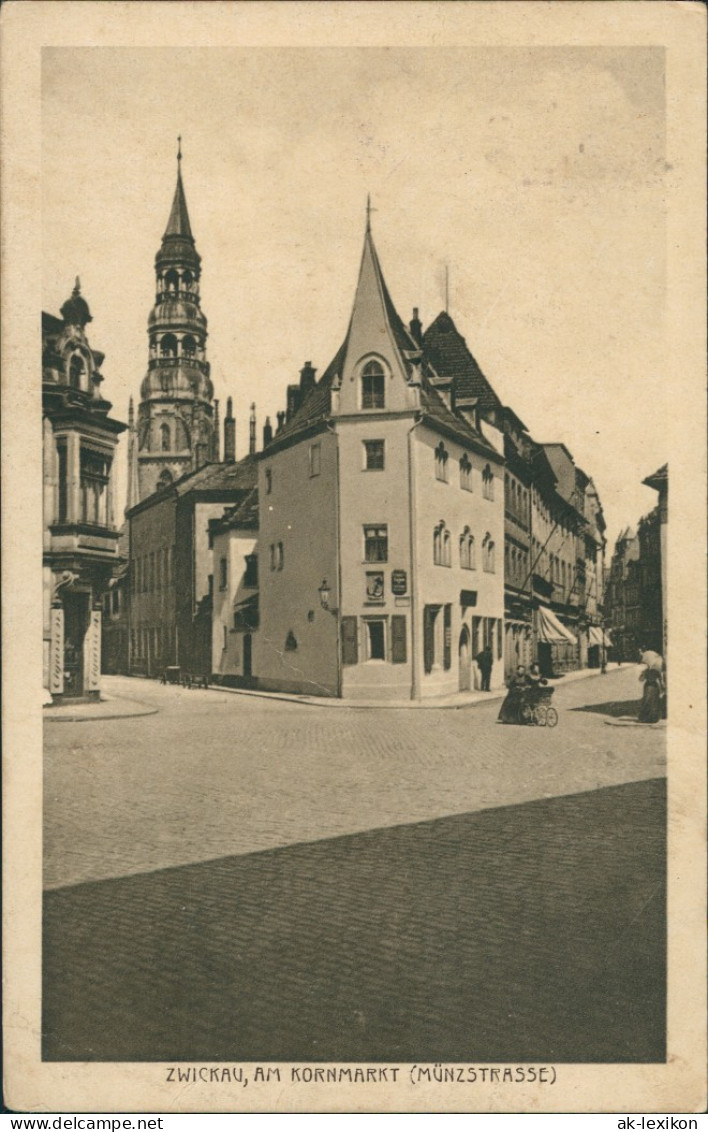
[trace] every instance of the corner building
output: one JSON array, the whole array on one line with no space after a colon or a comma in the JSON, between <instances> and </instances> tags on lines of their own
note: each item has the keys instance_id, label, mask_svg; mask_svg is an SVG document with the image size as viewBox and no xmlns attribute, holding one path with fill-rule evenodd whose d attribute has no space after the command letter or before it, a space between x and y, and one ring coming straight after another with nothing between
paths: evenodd
<instances>
[{"instance_id":1,"label":"corner building","mask_svg":"<svg viewBox=\"0 0 708 1132\"><path fill-rule=\"evenodd\" d=\"M259 456L259 569L260 630L254 641L254 675L261 687L364 700L422 699L470 689L475 681L474 655L487 643L493 650L492 688L503 684L504 541L503 433L478 419L474 406L453 411L454 393L424 357L418 318L407 328L395 310L382 275L371 232L367 227L353 310L344 342L325 373Z\"/></svg>"}]
</instances>

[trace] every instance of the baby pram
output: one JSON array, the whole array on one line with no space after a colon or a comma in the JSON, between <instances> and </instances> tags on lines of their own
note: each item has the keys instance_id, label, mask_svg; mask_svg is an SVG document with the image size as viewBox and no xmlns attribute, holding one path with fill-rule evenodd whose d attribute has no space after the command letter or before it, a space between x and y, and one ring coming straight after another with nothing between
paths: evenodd
<instances>
[{"instance_id":1,"label":"baby pram","mask_svg":"<svg viewBox=\"0 0 708 1132\"><path fill-rule=\"evenodd\" d=\"M521 693L521 702L519 708L519 719L521 723L529 725L547 726L553 728L558 724L558 712L552 705L553 687L541 686L524 688Z\"/></svg>"}]
</instances>

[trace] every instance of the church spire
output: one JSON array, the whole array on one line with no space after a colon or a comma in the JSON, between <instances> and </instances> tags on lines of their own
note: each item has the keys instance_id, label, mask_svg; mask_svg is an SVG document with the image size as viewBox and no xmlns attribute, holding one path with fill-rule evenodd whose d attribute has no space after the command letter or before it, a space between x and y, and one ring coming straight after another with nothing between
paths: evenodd
<instances>
[{"instance_id":1,"label":"church spire","mask_svg":"<svg viewBox=\"0 0 708 1132\"><path fill-rule=\"evenodd\" d=\"M163 239L171 237L178 237L192 241L193 239L182 180L181 171L182 154L181 149L181 135L178 139L177 170L177 182L170 215Z\"/></svg>"}]
</instances>

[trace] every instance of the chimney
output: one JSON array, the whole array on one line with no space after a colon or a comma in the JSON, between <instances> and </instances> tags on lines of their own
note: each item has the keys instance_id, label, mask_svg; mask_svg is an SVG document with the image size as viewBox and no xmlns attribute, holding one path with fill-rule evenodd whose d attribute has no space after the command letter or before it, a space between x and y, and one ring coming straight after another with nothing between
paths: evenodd
<instances>
[{"instance_id":1,"label":"chimney","mask_svg":"<svg viewBox=\"0 0 708 1132\"><path fill-rule=\"evenodd\" d=\"M316 369L312 367L311 361L306 361L300 372L300 382L301 402L305 398L314 386L315 382Z\"/></svg>"},{"instance_id":2,"label":"chimney","mask_svg":"<svg viewBox=\"0 0 708 1132\"><path fill-rule=\"evenodd\" d=\"M267 447L271 442L273 438L273 430L269 417L266 417L265 423L263 429L263 448Z\"/></svg>"},{"instance_id":3,"label":"chimney","mask_svg":"<svg viewBox=\"0 0 708 1132\"><path fill-rule=\"evenodd\" d=\"M286 415L284 411L278 411L277 414L277 425L276 434L280 432L284 426L285 420Z\"/></svg>"},{"instance_id":4,"label":"chimney","mask_svg":"<svg viewBox=\"0 0 708 1132\"><path fill-rule=\"evenodd\" d=\"M254 455L256 451L256 404L252 402L249 423L249 455Z\"/></svg>"},{"instance_id":5,"label":"chimney","mask_svg":"<svg viewBox=\"0 0 708 1132\"><path fill-rule=\"evenodd\" d=\"M412 337L418 346L422 346L422 324L419 318L419 311L416 306L413 310L413 316L409 325L410 332Z\"/></svg>"},{"instance_id":6,"label":"chimney","mask_svg":"<svg viewBox=\"0 0 708 1132\"><path fill-rule=\"evenodd\" d=\"M224 463L234 463L236 459L236 422L232 410L233 403L231 396L227 400L227 410L224 422Z\"/></svg>"},{"instance_id":7,"label":"chimney","mask_svg":"<svg viewBox=\"0 0 708 1132\"><path fill-rule=\"evenodd\" d=\"M214 399L214 420L212 438L212 458L214 462L220 462L220 428L219 399Z\"/></svg>"},{"instance_id":8,"label":"chimney","mask_svg":"<svg viewBox=\"0 0 708 1132\"><path fill-rule=\"evenodd\" d=\"M287 388L286 415L286 420L289 421L296 414L301 402L301 389L299 385L293 384L289 384Z\"/></svg>"}]
</instances>

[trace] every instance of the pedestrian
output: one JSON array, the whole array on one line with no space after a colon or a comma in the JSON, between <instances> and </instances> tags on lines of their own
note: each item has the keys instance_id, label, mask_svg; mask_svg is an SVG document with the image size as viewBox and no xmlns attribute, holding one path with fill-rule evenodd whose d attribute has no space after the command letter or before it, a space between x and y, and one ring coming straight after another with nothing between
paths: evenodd
<instances>
[{"instance_id":1,"label":"pedestrian","mask_svg":"<svg viewBox=\"0 0 708 1132\"><path fill-rule=\"evenodd\" d=\"M638 713L638 721L642 723L655 724L661 719L662 711L661 699L664 689L662 672L655 667L648 665L640 674L639 678L644 684L643 694Z\"/></svg>"},{"instance_id":2,"label":"pedestrian","mask_svg":"<svg viewBox=\"0 0 708 1132\"><path fill-rule=\"evenodd\" d=\"M475 658L477 664L479 668L481 677L481 690L486 691L490 691L490 681L493 664L493 655L490 647L487 644L480 653Z\"/></svg>"},{"instance_id":3,"label":"pedestrian","mask_svg":"<svg viewBox=\"0 0 708 1132\"><path fill-rule=\"evenodd\" d=\"M524 691L531 685L525 665L518 665L515 674L508 683L508 692L501 706L497 721L506 724L517 724L521 722L520 711L524 696Z\"/></svg>"}]
</instances>

